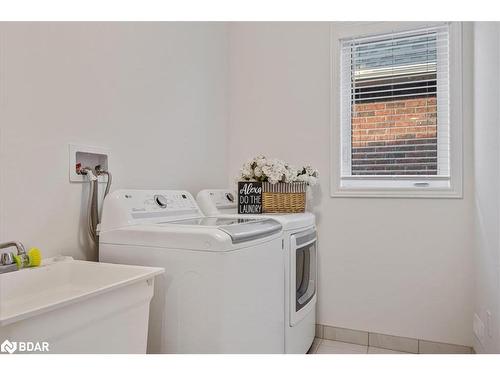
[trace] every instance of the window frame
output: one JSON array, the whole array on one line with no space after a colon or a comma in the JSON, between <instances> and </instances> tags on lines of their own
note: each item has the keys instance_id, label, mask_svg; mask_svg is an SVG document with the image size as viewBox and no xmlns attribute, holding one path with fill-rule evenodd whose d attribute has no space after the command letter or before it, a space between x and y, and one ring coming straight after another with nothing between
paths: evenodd
<instances>
[{"instance_id":1,"label":"window frame","mask_svg":"<svg viewBox=\"0 0 500 375\"><path fill-rule=\"evenodd\" d=\"M463 198L462 186L463 170L462 127L463 115L463 71L462 22L451 22L449 32L449 89L450 111L449 125L450 145L450 177L442 176L423 177L409 176L400 177L386 176L367 176L341 177L343 159L342 154L342 139L341 102L342 98L341 83L341 41L347 38L367 36L395 32L409 31L427 27L442 26L445 22L347 22L332 24L331 29L331 97L331 156L331 185L330 192L332 197L392 197L415 198Z\"/></svg>"}]
</instances>

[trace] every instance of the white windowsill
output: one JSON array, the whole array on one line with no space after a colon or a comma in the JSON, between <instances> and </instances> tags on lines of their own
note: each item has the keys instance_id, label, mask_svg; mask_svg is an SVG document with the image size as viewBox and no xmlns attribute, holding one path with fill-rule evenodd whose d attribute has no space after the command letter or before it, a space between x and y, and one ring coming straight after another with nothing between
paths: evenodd
<instances>
[{"instance_id":1,"label":"white windowsill","mask_svg":"<svg viewBox=\"0 0 500 375\"><path fill-rule=\"evenodd\" d=\"M448 186L439 187L438 185L423 187L395 187L357 186L341 186L336 187L331 193L331 197L357 197L380 198L444 198L459 199L463 198L462 191L454 189Z\"/></svg>"},{"instance_id":2,"label":"white windowsill","mask_svg":"<svg viewBox=\"0 0 500 375\"><path fill-rule=\"evenodd\" d=\"M339 180L335 179L332 182L335 188L331 195L333 197L366 197L407 198L462 198L462 190L454 189L449 177L441 176L431 176L415 178L415 176L400 176L396 178L388 176L351 176L349 177L344 177Z\"/></svg>"}]
</instances>

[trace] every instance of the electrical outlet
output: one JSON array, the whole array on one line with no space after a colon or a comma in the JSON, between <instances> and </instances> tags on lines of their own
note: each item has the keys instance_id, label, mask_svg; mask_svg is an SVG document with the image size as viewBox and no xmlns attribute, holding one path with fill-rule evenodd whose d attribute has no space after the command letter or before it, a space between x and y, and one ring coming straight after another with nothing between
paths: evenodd
<instances>
[{"instance_id":1,"label":"electrical outlet","mask_svg":"<svg viewBox=\"0 0 500 375\"><path fill-rule=\"evenodd\" d=\"M488 310L486 310L486 330L488 337L492 337L493 333L492 332L492 315L490 311Z\"/></svg>"},{"instance_id":2,"label":"electrical outlet","mask_svg":"<svg viewBox=\"0 0 500 375\"><path fill-rule=\"evenodd\" d=\"M482 343L484 342L485 327L483 322L481 320L477 314L474 314L473 321L473 331L478 340Z\"/></svg>"}]
</instances>

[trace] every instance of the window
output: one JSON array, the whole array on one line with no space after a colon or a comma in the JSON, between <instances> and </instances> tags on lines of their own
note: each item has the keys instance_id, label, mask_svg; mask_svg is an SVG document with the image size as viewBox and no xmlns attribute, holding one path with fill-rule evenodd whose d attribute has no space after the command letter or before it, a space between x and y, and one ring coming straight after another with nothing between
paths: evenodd
<instances>
[{"instance_id":1,"label":"window","mask_svg":"<svg viewBox=\"0 0 500 375\"><path fill-rule=\"evenodd\" d=\"M461 57L456 38L461 44L460 31L453 24L429 25L400 30L392 24L376 24L377 32L367 34L359 33L364 27L360 24L334 35L335 51L333 55L335 100L332 111L335 140L332 149L340 151L332 158L335 165L332 195L405 196L461 196L461 94L461 70Z\"/></svg>"}]
</instances>

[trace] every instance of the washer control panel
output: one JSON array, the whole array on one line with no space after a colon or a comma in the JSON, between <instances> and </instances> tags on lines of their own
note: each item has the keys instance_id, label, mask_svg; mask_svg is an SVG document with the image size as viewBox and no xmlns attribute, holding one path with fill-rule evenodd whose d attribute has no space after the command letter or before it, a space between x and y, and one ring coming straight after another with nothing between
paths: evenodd
<instances>
[{"instance_id":1,"label":"washer control panel","mask_svg":"<svg viewBox=\"0 0 500 375\"><path fill-rule=\"evenodd\" d=\"M181 190L142 190L124 189L114 191L105 198L102 215L101 230L104 231L115 228L144 223L152 224L161 223L177 220L195 218L203 216L203 214L195 200L189 192Z\"/></svg>"},{"instance_id":2,"label":"washer control panel","mask_svg":"<svg viewBox=\"0 0 500 375\"><path fill-rule=\"evenodd\" d=\"M196 203L191 195L187 192L180 191L176 192L168 191L162 191L160 192L155 192L147 193L143 192L139 193L135 192L130 192L124 196L131 204L131 208L132 212L167 211L176 211L190 209L197 209Z\"/></svg>"},{"instance_id":3,"label":"washer control panel","mask_svg":"<svg viewBox=\"0 0 500 375\"><path fill-rule=\"evenodd\" d=\"M200 216L201 212L195 200L189 192L185 191L159 190L117 190L109 198L117 208L122 212L126 212L130 219L167 219L184 218L187 216ZM103 210L103 215L106 208L106 206Z\"/></svg>"},{"instance_id":4,"label":"washer control panel","mask_svg":"<svg viewBox=\"0 0 500 375\"><path fill-rule=\"evenodd\" d=\"M215 204L217 208L231 208L236 207L237 202L237 198L232 191L226 190L219 190L215 191L210 191L209 193L210 197Z\"/></svg>"}]
</instances>

